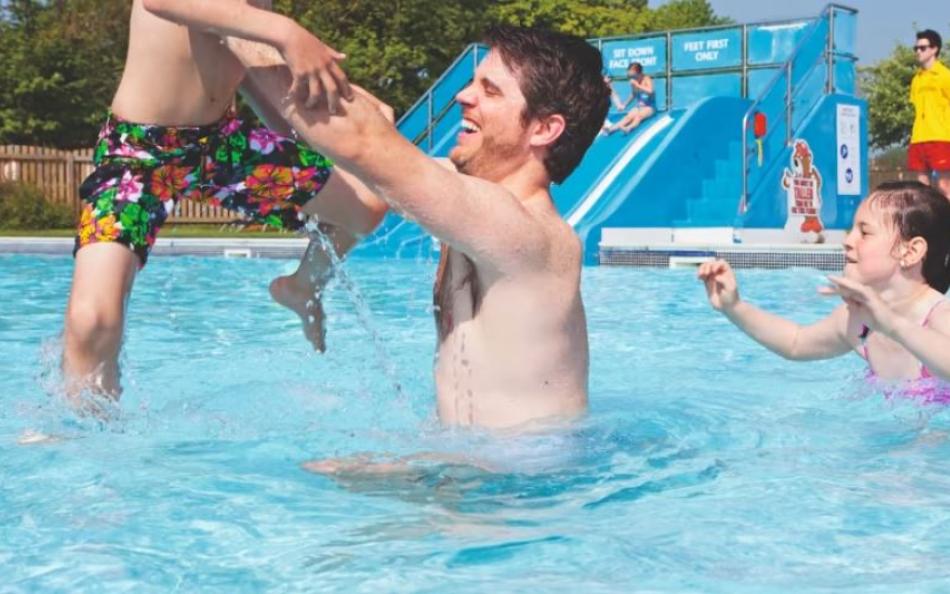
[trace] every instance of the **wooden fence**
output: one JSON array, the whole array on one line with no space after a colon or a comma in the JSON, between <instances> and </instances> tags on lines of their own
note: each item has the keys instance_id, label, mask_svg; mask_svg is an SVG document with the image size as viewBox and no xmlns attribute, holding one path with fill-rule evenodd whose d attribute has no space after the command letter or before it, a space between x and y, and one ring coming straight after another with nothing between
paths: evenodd
<instances>
[{"instance_id":1,"label":"wooden fence","mask_svg":"<svg viewBox=\"0 0 950 594\"><path fill-rule=\"evenodd\" d=\"M880 169L872 167L869 172L869 189L872 190L881 183L891 181L913 181L917 179L917 172L909 171L902 169Z\"/></svg>"},{"instance_id":2,"label":"wooden fence","mask_svg":"<svg viewBox=\"0 0 950 594\"><path fill-rule=\"evenodd\" d=\"M93 170L92 149L68 151L31 146L7 145L0 147L0 181L19 181L35 186L52 202L68 205L77 215L80 210L78 187ZM229 210L193 200L184 200L179 203L176 211L167 221L171 223L208 223L215 224L228 223L240 220L240 215Z\"/></svg>"}]
</instances>

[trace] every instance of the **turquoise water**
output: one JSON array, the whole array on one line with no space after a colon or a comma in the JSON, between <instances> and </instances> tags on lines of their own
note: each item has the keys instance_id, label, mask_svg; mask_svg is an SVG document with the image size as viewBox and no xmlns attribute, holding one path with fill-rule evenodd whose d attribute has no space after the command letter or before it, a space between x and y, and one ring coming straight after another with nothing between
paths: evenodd
<instances>
[{"instance_id":1,"label":"turquoise water","mask_svg":"<svg viewBox=\"0 0 950 594\"><path fill-rule=\"evenodd\" d=\"M57 338L71 273L71 259L0 255L0 592L314 592L798 592L837 589L858 592L941 591L950 573L950 424L944 409L874 394L860 380L864 364L855 357L810 364L786 363L753 344L710 310L691 271L586 268L584 289L591 332L591 414L568 433L522 440L440 429L435 421L431 372L434 337L429 305L433 265L422 262L351 261L346 267L363 303L338 284L329 297L328 354L310 353L292 316L267 300L266 280L294 265L290 261L155 258L136 282L124 355L125 389L120 417L105 424L75 417L47 393L56 383ZM469 452L509 462L510 471L493 474L461 466L425 467L410 478L341 483L300 470L305 460L367 452L395 455L430 451ZM797 270L741 272L744 297L803 321L817 319L833 305L815 294L820 272ZM15 442L29 428L66 437L45 445L21 446Z\"/></svg>"}]
</instances>

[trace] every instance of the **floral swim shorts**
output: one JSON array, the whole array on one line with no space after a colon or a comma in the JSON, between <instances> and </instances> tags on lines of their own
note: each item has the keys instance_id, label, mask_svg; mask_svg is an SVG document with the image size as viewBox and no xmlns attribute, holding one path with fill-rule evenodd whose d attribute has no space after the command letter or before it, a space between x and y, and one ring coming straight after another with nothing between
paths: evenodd
<instances>
[{"instance_id":1,"label":"floral swim shorts","mask_svg":"<svg viewBox=\"0 0 950 594\"><path fill-rule=\"evenodd\" d=\"M131 123L112 115L101 129L93 158L96 169L80 186L80 196L84 204L79 223L74 251L95 242L112 241L126 245L137 254L143 267L160 228L180 199L193 199L234 210L259 222L283 229L296 230L304 226L306 217L301 208L319 192L328 180L333 165L329 159L292 139L279 135L264 127L255 127L245 123L230 111L218 123L202 126L178 127Z\"/></svg>"}]
</instances>

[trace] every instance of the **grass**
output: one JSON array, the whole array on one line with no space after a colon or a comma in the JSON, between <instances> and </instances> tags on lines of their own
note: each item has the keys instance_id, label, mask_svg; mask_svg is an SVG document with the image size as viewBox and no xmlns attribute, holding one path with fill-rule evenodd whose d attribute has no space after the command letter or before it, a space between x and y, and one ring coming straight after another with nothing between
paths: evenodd
<instances>
[{"instance_id":1,"label":"grass","mask_svg":"<svg viewBox=\"0 0 950 594\"><path fill-rule=\"evenodd\" d=\"M230 225L183 224L173 225L169 224L163 227L158 237L169 238L223 238L242 239L249 238L288 239L299 238L298 234L290 232L282 232L274 230L262 230L259 226L240 228ZM75 233L75 229L20 230L10 230L0 229L0 237L42 237L46 238L73 237Z\"/></svg>"}]
</instances>

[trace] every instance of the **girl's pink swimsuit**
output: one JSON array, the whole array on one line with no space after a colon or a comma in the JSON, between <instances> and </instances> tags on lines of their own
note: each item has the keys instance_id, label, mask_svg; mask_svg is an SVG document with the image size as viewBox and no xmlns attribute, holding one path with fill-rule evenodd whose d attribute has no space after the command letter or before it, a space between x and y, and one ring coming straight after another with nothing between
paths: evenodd
<instances>
[{"instance_id":1,"label":"girl's pink swimsuit","mask_svg":"<svg viewBox=\"0 0 950 594\"><path fill-rule=\"evenodd\" d=\"M886 382L890 387L884 390L888 396L896 395L910 397L927 402L950 404L950 385L934 376L925 365L921 364L920 373L918 378L906 380L899 382ZM922 322L922 327L927 327L934 311L942 304L948 301L944 296L936 301L928 311ZM863 357L869 362L866 339L872 330L865 325L861 333ZM885 383L885 381L878 377L869 365L867 378L871 381Z\"/></svg>"}]
</instances>

